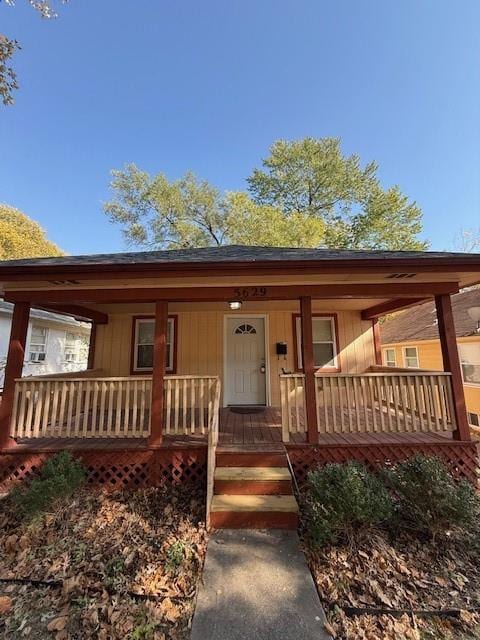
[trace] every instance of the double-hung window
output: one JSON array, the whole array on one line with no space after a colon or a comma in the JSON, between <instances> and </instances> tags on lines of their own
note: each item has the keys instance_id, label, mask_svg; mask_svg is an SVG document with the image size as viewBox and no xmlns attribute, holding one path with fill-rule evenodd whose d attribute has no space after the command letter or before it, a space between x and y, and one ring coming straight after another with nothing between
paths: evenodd
<instances>
[{"instance_id":1,"label":"double-hung window","mask_svg":"<svg viewBox=\"0 0 480 640\"><path fill-rule=\"evenodd\" d=\"M31 330L29 352L29 362L44 362L46 358L46 354L48 330L47 328L33 325Z\"/></svg>"},{"instance_id":2,"label":"double-hung window","mask_svg":"<svg viewBox=\"0 0 480 640\"><path fill-rule=\"evenodd\" d=\"M480 427L480 415L476 413L472 412L468 412L468 418L469 424L476 427Z\"/></svg>"},{"instance_id":3,"label":"double-hung window","mask_svg":"<svg viewBox=\"0 0 480 640\"><path fill-rule=\"evenodd\" d=\"M133 357L132 370L137 373L146 372L151 372L153 368L153 352L155 329L155 318L134 318L134 334ZM168 320L166 342L166 350L167 354L166 361L166 371L170 373L174 371L174 360L176 333L176 326L175 317L169 317Z\"/></svg>"},{"instance_id":4,"label":"double-hung window","mask_svg":"<svg viewBox=\"0 0 480 640\"><path fill-rule=\"evenodd\" d=\"M65 362L73 363L77 361L78 357L78 339L75 334L70 332L66 332L65 342L64 357Z\"/></svg>"},{"instance_id":5,"label":"double-hung window","mask_svg":"<svg viewBox=\"0 0 480 640\"><path fill-rule=\"evenodd\" d=\"M312 316L312 323L313 351L314 360L314 364L317 369L338 369L338 358L336 336L336 330L334 317L330 316ZM303 369L301 339L301 318L295 315L296 350L297 356L297 367L299 370Z\"/></svg>"},{"instance_id":6,"label":"double-hung window","mask_svg":"<svg viewBox=\"0 0 480 640\"><path fill-rule=\"evenodd\" d=\"M480 343L473 342L471 343L459 343L458 345L463 375L464 383L470 385L480 385Z\"/></svg>"},{"instance_id":7,"label":"double-hung window","mask_svg":"<svg viewBox=\"0 0 480 640\"><path fill-rule=\"evenodd\" d=\"M404 347L404 360L406 368L419 368L419 363L418 352L417 347Z\"/></svg>"},{"instance_id":8,"label":"double-hung window","mask_svg":"<svg viewBox=\"0 0 480 640\"><path fill-rule=\"evenodd\" d=\"M396 367L396 353L395 348L387 348L383 350L383 359L385 366L390 367Z\"/></svg>"}]
</instances>

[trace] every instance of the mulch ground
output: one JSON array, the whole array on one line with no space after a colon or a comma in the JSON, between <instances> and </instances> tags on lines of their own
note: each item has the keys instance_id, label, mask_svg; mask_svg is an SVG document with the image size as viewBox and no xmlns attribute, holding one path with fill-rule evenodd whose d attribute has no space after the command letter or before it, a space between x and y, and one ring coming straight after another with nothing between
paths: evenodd
<instances>
[{"instance_id":1,"label":"mulch ground","mask_svg":"<svg viewBox=\"0 0 480 640\"><path fill-rule=\"evenodd\" d=\"M304 537L306 553L328 620L327 629L336 639L393 640L454 640L480 638L480 614L471 610L480 607L480 536L465 539L454 534L437 540L420 540L413 535L401 534L393 540L384 532L376 531L364 534L348 544L315 549ZM412 611L454 610L441 617L415 613L401 613L405 610ZM395 615L385 613L395 610Z\"/></svg>"},{"instance_id":2,"label":"mulch ground","mask_svg":"<svg viewBox=\"0 0 480 640\"><path fill-rule=\"evenodd\" d=\"M74 498L29 523L19 520L18 515L8 499L0 501L0 636L8 639L61 640L91 639L106 640L182 640L189 637L198 580L202 569L206 546L204 494L192 492L191 488L169 488L112 493L101 493L86 489L78 492Z\"/></svg>"}]
</instances>

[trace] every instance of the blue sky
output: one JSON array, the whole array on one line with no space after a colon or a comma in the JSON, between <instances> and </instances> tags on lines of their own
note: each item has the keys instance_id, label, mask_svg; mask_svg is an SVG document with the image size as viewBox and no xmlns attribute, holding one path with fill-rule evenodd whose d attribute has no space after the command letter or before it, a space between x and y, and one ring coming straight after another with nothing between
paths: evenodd
<instances>
[{"instance_id":1,"label":"blue sky","mask_svg":"<svg viewBox=\"0 0 480 640\"><path fill-rule=\"evenodd\" d=\"M451 249L459 229L480 225L480 3L476 0L455 3L450 0L227 0L181 1L153 0L70 0L56 20L44 21L22 0L13 9L0 2L0 31L21 41L23 49L14 59L21 87L13 107L0 107L0 200L16 206L41 223L48 235L70 254L126 250L121 234L102 214L102 203L109 198L109 170L133 162L144 169L177 178L189 169L223 189L242 189L252 168L259 165L275 138L339 136L346 153L358 152L363 161L378 160L383 185L397 184L424 209L424 235L435 249Z\"/></svg>"}]
</instances>

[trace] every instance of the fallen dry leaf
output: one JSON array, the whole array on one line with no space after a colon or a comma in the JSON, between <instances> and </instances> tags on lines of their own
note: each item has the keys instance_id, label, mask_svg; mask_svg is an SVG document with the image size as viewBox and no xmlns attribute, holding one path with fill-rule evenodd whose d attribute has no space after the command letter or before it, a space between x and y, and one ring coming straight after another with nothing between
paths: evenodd
<instances>
[{"instance_id":1,"label":"fallen dry leaf","mask_svg":"<svg viewBox=\"0 0 480 640\"><path fill-rule=\"evenodd\" d=\"M8 596L0 596L0 614L5 614L9 612L12 607L12 598Z\"/></svg>"}]
</instances>

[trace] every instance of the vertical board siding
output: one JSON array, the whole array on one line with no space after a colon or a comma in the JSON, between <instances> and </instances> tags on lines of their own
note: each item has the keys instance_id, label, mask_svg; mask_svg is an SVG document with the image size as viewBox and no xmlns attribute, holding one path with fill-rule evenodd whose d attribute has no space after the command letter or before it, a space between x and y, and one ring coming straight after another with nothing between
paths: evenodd
<instances>
[{"instance_id":1,"label":"vertical board siding","mask_svg":"<svg viewBox=\"0 0 480 640\"><path fill-rule=\"evenodd\" d=\"M192 311L177 311L174 304L169 306L169 313L177 315L177 369L175 373L179 375L216 375L223 379L224 317L231 314L230 310L195 309L196 304L192 303ZM258 308L244 309L240 315L257 314L267 314L268 355L271 393L270 404L274 406L281 406L279 377L283 368L288 371L295 371L293 322L292 315L298 313L298 307L294 304L287 310L275 310L275 302ZM130 367L133 313L112 314L107 325L99 325L95 350L95 366L106 376L130 376ZM358 311L337 311L340 354L341 373L361 373L375 363L375 359L372 327L370 322L362 321ZM276 342L287 342L288 352L286 359L276 356ZM327 311L313 301L313 313ZM328 312L336 313L333 305Z\"/></svg>"}]
</instances>

